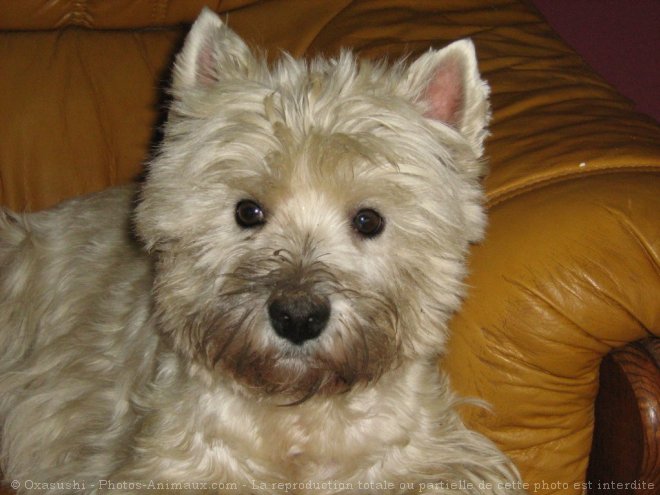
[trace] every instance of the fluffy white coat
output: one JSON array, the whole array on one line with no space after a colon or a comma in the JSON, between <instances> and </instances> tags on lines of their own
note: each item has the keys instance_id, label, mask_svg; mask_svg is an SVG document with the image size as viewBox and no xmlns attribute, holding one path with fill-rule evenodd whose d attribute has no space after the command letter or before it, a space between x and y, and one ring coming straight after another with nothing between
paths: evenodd
<instances>
[{"instance_id":1,"label":"fluffy white coat","mask_svg":"<svg viewBox=\"0 0 660 495\"><path fill-rule=\"evenodd\" d=\"M7 479L19 481L22 493L55 493L136 492L140 482L168 493L513 493L504 483L518 480L514 466L490 441L464 427L454 410L456 399L435 364L445 345L447 320L460 304L468 243L481 239L485 223L481 186L483 141L489 116L487 85L480 79L472 43L464 40L393 67L355 59L348 51L331 60L298 61L286 55L271 69L210 11L202 12L176 62L170 112L162 145L150 165L145 183L69 201L49 211L24 216L0 211L0 419L2 423L2 467ZM320 293L332 308L328 324L319 337L296 346L273 332L267 309L274 293L290 291ZM236 224L236 205L247 198L258 203L266 220L255 229ZM368 239L351 222L366 207L384 218L383 232Z\"/></svg>"}]
</instances>

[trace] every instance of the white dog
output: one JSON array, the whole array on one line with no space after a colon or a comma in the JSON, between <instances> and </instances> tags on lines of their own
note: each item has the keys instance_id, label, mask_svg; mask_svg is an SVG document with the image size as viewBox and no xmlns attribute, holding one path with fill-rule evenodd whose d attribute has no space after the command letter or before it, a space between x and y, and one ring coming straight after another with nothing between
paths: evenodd
<instances>
[{"instance_id":1,"label":"white dog","mask_svg":"<svg viewBox=\"0 0 660 495\"><path fill-rule=\"evenodd\" d=\"M425 54L408 66L359 61L347 51L335 59L305 62L286 56L271 68L213 14L205 10L195 23L176 62L171 103L164 140L141 188L121 188L64 203L53 210L23 216L0 211L0 407L3 471L21 493L92 493L105 490L133 493L147 487L170 493L512 493L518 476L510 461L488 440L464 427L454 409L457 401L435 364L445 345L448 318L460 305L468 244L481 238L484 228L480 161L489 113L488 88L479 76L473 45L467 40Z\"/></svg>"}]
</instances>

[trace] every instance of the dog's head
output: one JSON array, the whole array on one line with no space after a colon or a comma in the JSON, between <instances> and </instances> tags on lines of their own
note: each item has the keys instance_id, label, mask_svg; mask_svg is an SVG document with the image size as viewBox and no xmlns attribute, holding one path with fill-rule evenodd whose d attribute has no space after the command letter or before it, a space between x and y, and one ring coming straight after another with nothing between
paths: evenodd
<instances>
[{"instance_id":1,"label":"dog's head","mask_svg":"<svg viewBox=\"0 0 660 495\"><path fill-rule=\"evenodd\" d=\"M280 394L300 401L316 393L334 393L373 381L404 360L429 358L442 350L448 316L459 306L468 242L480 239L484 226L480 161L489 113L487 85L480 79L472 42L461 40L441 50L427 52L411 64L384 64L358 60L346 51L334 59L297 60L285 55L272 68L211 12L204 11L194 25L176 62L170 112L161 149L150 165L136 215L137 231L156 258L155 303L161 329L182 356L222 377L231 376L237 383L259 394Z\"/></svg>"}]
</instances>

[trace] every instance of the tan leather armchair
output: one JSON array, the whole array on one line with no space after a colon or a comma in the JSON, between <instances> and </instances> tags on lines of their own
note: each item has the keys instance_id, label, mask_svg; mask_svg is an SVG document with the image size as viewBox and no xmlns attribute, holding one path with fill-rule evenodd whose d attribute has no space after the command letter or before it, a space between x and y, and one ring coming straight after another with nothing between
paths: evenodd
<instances>
[{"instance_id":1,"label":"tan leather armchair","mask_svg":"<svg viewBox=\"0 0 660 495\"><path fill-rule=\"evenodd\" d=\"M482 72L491 85L494 116L487 148L491 171L486 181L490 222L486 241L472 250L469 298L453 320L451 348L441 361L461 394L490 402L492 411L467 406L462 412L467 423L490 437L516 461L532 493L578 494L589 488L592 493L658 493L660 485L660 347L654 337L660 336L660 126L631 110L631 105L583 64L525 1L511 0L287 0L139 0L56 2L42 0L0 1L0 13L0 203L15 210L39 210L64 199L135 179L157 135L155 131L167 67L185 28L205 4L226 15L230 26L255 46L266 48L274 58L283 49L299 56L336 52L342 46L352 47L366 57L396 57L471 36L476 44ZM599 369L606 355L599 397ZM599 420L592 450L595 417ZM603 485L615 481L629 485Z\"/></svg>"}]
</instances>

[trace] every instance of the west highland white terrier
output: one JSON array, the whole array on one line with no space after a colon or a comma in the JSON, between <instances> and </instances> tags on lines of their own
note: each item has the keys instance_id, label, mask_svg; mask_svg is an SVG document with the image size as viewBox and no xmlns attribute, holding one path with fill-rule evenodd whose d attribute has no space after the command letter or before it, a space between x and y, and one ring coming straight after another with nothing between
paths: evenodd
<instances>
[{"instance_id":1,"label":"west highland white terrier","mask_svg":"<svg viewBox=\"0 0 660 495\"><path fill-rule=\"evenodd\" d=\"M21 493L135 493L144 489L166 493L314 494L401 493L514 493L520 482L513 464L486 438L465 428L454 409L458 401L436 364L445 347L448 319L460 305L469 244L482 238L485 220L481 185L483 143L489 118L488 85L480 78L472 42L464 40L393 65L358 60L349 52L305 62L285 55L271 67L208 9L195 23L175 63L170 108L163 139L141 186L119 188L69 201L53 209L28 215L0 212L0 416L2 423L2 467L7 481Z\"/></svg>"}]
</instances>

